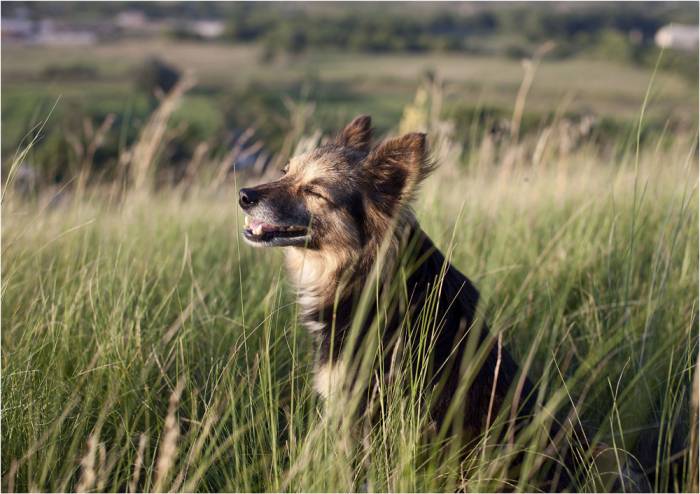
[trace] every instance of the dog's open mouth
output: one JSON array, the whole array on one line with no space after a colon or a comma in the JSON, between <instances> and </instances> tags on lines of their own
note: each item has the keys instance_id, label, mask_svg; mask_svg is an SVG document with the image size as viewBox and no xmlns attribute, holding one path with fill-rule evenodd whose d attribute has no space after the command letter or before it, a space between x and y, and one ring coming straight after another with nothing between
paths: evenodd
<instances>
[{"instance_id":1,"label":"dog's open mouth","mask_svg":"<svg viewBox=\"0 0 700 494\"><path fill-rule=\"evenodd\" d=\"M245 226L243 232L246 239L251 242L256 243L279 245L284 245L294 243L305 239L308 233L308 229L302 226L280 225L266 223L260 220L246 216L245 219Z\"/></svg>"}]
</instances>

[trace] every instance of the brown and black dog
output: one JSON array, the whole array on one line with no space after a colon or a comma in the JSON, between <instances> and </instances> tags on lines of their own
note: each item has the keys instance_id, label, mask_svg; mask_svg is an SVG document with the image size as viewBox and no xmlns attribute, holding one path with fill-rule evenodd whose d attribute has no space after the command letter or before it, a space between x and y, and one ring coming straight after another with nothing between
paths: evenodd
<instances>
[{"instance_id":1,"label":"brown and black dog","mask_svg":"<svg viewBox=\"0 0 700 494\"><path fill-rule=\"evenodd\" d=\"M458 428L467 443L482 434L505 403L513 411L514 421L524 422L531 413L534 401L530 379L522 375L513 357L493 338L485 324L475 322L479 293L470 280L450 264L421 229L409 205L420 184L433 170L424 134L413 133L384 141L373 148L370 116L359 116L346 126L335 141L291 159L279 179L253 188L241 188L239 202L246 215L245 240L252 245L283 247L288 274L297 290L302 321L316 342L315 386L318 392L329 400L338 391L353 386L357 376L340 361L352 331L360 331L360 340L380 317L382 360L389 375L399 344L403 353L418 354L417 318L429 311L437 323L428 325L428 334L421 335L429 344L427 392L431 393L429 415L439 429L451 413L450 428ZM385 295L399 280L398 301L386 310L370 304L358 320L357 307L369 280L380 279L378 291ZM468 349L470 340L483 349L476 370ZM409 269L399 261L409 252L414 261ZM458 419L454 419L453 397L459 396Z\"/></svg>"}]
</instances>

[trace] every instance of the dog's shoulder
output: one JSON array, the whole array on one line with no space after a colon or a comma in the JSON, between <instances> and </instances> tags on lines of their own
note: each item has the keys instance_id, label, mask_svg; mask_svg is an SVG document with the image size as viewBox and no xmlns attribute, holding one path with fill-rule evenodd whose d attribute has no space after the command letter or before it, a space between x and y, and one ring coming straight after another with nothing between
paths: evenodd
<instances>
[{"instance_id":1,"label":"dog's shoulder","mask_svg":"<svg viewBox=\"0 0 700 494\"><path fill-rule=\"evenodd\" d=\"M410 252L413 265L413 272L408 281L413 287L425 290L438 289L441 298L457 309L463 311L468 311L471 319L479 301L480 294L473 282L449 261L428 235L416 224L406 247Z\"/></svg>"}]
</instances>

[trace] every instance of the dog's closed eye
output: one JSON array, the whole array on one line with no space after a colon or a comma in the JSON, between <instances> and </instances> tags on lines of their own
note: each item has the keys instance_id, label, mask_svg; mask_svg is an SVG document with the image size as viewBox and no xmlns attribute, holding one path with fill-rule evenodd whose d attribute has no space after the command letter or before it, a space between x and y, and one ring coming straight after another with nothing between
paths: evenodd
<instances>
[{"instance_id":1,"label":"dog's closed eye","mask_svg":"<svg viewBox=\"0 0 700 494\"><path fill-rule=\"evenodd\" d=\"M302 189L303 193L319 198L323 200L328 201L328 198L324 195L316 188L309 186L307 186Z\"/></svg>"}]
</instances>

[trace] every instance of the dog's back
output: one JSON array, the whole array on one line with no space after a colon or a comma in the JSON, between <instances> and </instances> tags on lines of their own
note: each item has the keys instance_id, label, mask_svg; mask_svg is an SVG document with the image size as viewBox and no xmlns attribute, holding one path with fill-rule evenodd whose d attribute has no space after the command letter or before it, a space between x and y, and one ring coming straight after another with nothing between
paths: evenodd
<instances>
[{"instance_id":1,"label":"dog's back","mask_svg":"<svg viewBox=\"0 0 700 494\"><path fill-rule=\"evenodd\" d=\"M452 420L467 432L478 433L488 427L487 421L499 412L509 392L519 376L519 367L509 353L490 332L485 322L478 321L476 316L480 295L472 282L450 263L422 230L417 225L412 233L416 247L415 257L419 260L414 273L407 280L407 291L411 299L411 312L416 314L426 310L426 302L435 306L434 318L437 322L430 337L434 342L432 360L435 371L431 380L438 389L433 399L431 411L436 422L442 426L451 404L462 417ZM531 382L523 375L519 393L525 398L517 407L519 415L530 413ZM454 397L461 394L460 406L453 405ZM439 296L437 301L432 299L435 293Z\"/></svg>"},{"instance_id":2,"label":"dog's back","mask_svg":"<svg viewBox=\"0 0 700 494\"><path fill-rule=\"evenodd\" d=\"M333 321L332 330L316 334L319 348L317 369L324 377L319 380L323 389L340 359L354 324L358 333L352 341L365 341L378 316L384 318L381 326L384 372L391 374L397 361L396 354L411 355L416 365L428 365L427 391L431 394L430 417L438 428L442 428L447 419L468 441L485 430L501 410L509 393L517 386L518 395L512 408L515 422L530 414L533 402L531 381L524 375L520 375L518 365L498 339L492 336L486 324L476 320L479 293L472 282L448 261L417 223L412 223L399 237L397 248L393 254L397 258L385 260L392 272L384 272L380 278L384 286L378 287L378 292L385 295L392 291L393 303L382 309L370 303L358 324L357 305L368 285L360 282L336 300L316 310L305 312L303 317L309 322ZM417 348L427 348L430 352L421 354ZM358 343L356 353L362 348ZM356 387L353 381L348 387ZM461 397L455 404L455 396Z\"/></svg>"}]
</instances>

